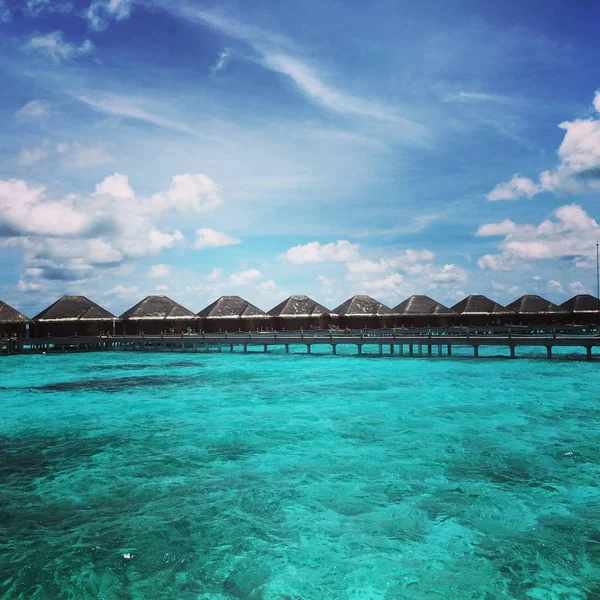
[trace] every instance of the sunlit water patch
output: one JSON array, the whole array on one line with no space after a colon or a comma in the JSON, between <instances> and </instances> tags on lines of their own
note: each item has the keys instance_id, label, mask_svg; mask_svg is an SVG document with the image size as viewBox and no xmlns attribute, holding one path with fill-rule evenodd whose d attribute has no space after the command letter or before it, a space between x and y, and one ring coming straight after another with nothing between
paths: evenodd
<instances>
[{"instance_id":1,"label":"sunlit water patch","mask_svg":"<svg viewBox=\"0 0 600 600\"><path fill-rule=\"evenodd\" d=\"M283 349L267 354L96 353L2 358L0 376L0 597L7 599L312 599L486 599L590 600L600 598L600 381L597 363L568 360L578 349L565 349L562 360L519 359L421 358L285 355ZM545 349L530 349L529 356L541 356Z\"/></svg>"}]
</instances>

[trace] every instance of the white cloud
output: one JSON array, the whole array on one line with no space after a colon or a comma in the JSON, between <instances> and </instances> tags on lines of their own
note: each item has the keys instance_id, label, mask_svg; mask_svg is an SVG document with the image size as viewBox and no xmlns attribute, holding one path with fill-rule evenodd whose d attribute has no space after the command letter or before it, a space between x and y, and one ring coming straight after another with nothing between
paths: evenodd
<instances>
[{"instance_id":1,"label":"white cloud","mask_svg":"<svg viewBox=\"0 0 600 600\"><path fill-rule=\"evenodd\" d=\"M257 287L258 291L261 295L272 297L277 291L277 286L274 280L271 279L260 283Z\"/></svg>"},{"instance_id":2,"label":"white cloud","mask_svg":"<svg viewBox=\"0 0 600 600\"><path fill-rule=\"evenodd\" d=\"M230 275L230 279L231 283L238 285L246 285L257 280L261 279L262 275L257 269L250 269L238 273L234 273Z\"/></svg>"},{"instance_id":3,"label":"white cloud","mask_svg":"<svg viewBox=\"0 0 600 600\"><path fill-rule=\"evenodd\" d=\"M40 147L31 150L27 149L22 150L17 158L18 163L22 166L31 166L45 159L48 155L47 151Z\"/></svg>"},{"instance_id":4,"label":"white cloud","mask_svg":"<svg viewBox=\"0 0 600 600\"><path fill-rule=\"evenodd\" d=\"M14 179L9 180L0 180L0 231L4 229L17 235L42 235L54 236L83 234L89 226L90 220L86 214L77 211L73 197L57 201L46 201L44 187L30 187L25 181Z\"/></svg>"},{"instance_id":5,"label":"white cloud","mask_svg":"<svg viewBox=\"0 0 600 600\"><path fill-rule=\"evenodd\" d=\"M196 238L194 246L197 249L215 248L233 245L240 244L241 240L223 232L219 232L209 228L201 228L196 230Z\"/></svg>"},{"instance_id":6,"label":"white cloud","mask_svg":"<svg viewBox=\"0 0 600 600\"><path fill-rule=\"evenodd\" d=\"M187 174L177 175L172 178L171 186L168 191L155 194L152 198L153 202L166 208L181 211L188 211L188 210L200 212L214 209L222 204L222 199L217 185L207 176L203 174Z\"/></svg>"},{"instance_id":7,"label":"white cloud","mask_svg":"<svg viewBox=\"0 0 600 600\"><path fill-rule=\"evenodd\" d=\"M511 270L521 267L534 260L564 258L575 259L575 266L585 266L595 255L595 244L600 235L600 226L579 205L564 205L553 212L553 219L546 219L538 225L516 225L499 244L501 254L487 255L479 259L478 263L481 268L496 270Z\"/></svg>"},{"instance_id":8,"label":"white cloud","mask_svg":"<svg viewBox=\"0 0 600 600\"><path fill-rule=\"evenodd\" d=\"M468 274L463 268L455 264L447 264L442 266L439 271L431 273L430 278L432 281L440 283L453 282L465 283L468 279Z\"/></svg>"},{"instance_id":9,"label":"white cloud","mask_svg":"<svg viewBox=\"0 0 600 600\"><path fill-rule=\"evenodd\" d=\"M166 264L156 264L151 266L148 272L148 277L153 278L162 278L166 277L170 274L171 270L170 266Z\"/></svg>"},{"instance_id":10,"label":"white cloud","mask_svg":"<svg viewBox=\"0 0 600 600\"><path fill-rule=\"evenodd\" d=\"M69 144L65 142L61 142L56 144L56 152L59 154L64 154L69 151Z\"/></svg>"},{"instance_id":11,"label":"white cloud","mask_svg":"<svg viewBox=\"0 0 600 600\"><path fill-rule=\"evenodd\" d=\"M516 225L513 221L506 219L498 223L490 223L482 225L478 228L475 235L481 237L506 235L510 233L514 233L517 229Z\"/></svg>"},{"instance_id":12,"label":"white cloud","mask_svg":"<svg viewBox=\"0 0 600 600\"><path fill-rule=\"evenodd\" d=\"M155 291L163 293L166 292L170 289L169 286L165 285L159 285L155 287Z\"/></svg>"},{"instance_id":13,"label":"white cloud","mask_svg":"<svg viewBox=\"0 0 600 600\"><path fill-rule=\"evenodd\" d=\"M291 248L277 257L281 261L297 265L302 264L326 262L332 261L337 262L345 262L360 259L359 245L353 244L346 240L338 240L338 241L325 244L321 244L315 241L304 245L299 245Z\"/></svg>"},{"instance_id":14,"label":"white cloud","mask_svg":"<svg viewBox=\"0 0 600 600\"><path fill-rule=\"evenodd\" d=\"M26 46L28 49L45 54L51 58L56 62L60 62L64 60L69 60L91 53L94 49L92 42L87 39L78 46L64 40L64 35L62 31L55 31L42 36L35 36L30 39Z\"/></svg>"},{"instance_id":15,"label":"white cloud","mask_svg":"<svg viewBox=\"0 0 600 600\"><path fill-rule=\"evenodd\" d=\"M543 189L530 179L515 174L509 182L500 183L487 195L487 199L491 201L506 200L516 200L523 196L531 198Z\"/></svg>"},{"instance_id":16,"label":"white cloud","mask_svg":"<svg viewBox=\"0 0 600 600\"><path fill-rule=\"evenodd\" d=\"M135 196L133 189L129 185L128 177L124 175L115 172L112 176L108 176L100 183L96 185L95 192L96 195L106 194L115 198L126 200L133 199Z\"/></svg>"},{"instance_id":17,"label":"white cloud","mask_svg":"<svg viewBox=\"0 0 600 600\"><path fill-rule=\"evenodd\" d=\"M569 288L572 293L577 294L581 294L586 293L589 291L586 287L582 282L578 281L573 281L568 284Z\"/></svg>"},{"instance_id":18,"label":"white cloud","mask_svg":"<svg viewBox=\"0 0 600 600\"><path fill-rule=\"evenodd\" d=\"M391 109L381 106L374 102L350 95L326 84L305 62L281 52L268 52L263 55L262 64L268 68L289 77L298 87L305 94L311 99L331 110L341 113L372 117L383 120L393 121L398 118Z\"/></svg>"},{"instance_id":19,"label":"white cloud","mask_svg":"<svg viewBox=\"0 0 600 600\"><path fill-rule=\"evenodd\" d=\"M0 245L22 248L26 268L41 269L41 278L55 280L71 280L89 276L100 268L112 268L140 258L156 255L164 249L182 245L186 242L184 234L174 226L178 217L182 224L189 222L189 215L197 212L197 203L166 192L148 197L137 197L125 176L115 172L98 184L94 192L88 195L70 194L57 199L50 197L44 187L30 185L22 180L0 180ZM31 280L33 276L31 272L24 274L24 281ZM182 216L173 213L173 205Z\"/></svg>"},{"instance_id":20,"label":"white cloud","mask_svg":"<svg viewBox=\"0 0 600 600\"><path fill-rule=\"evenodd\" d=\"M544 278L540 277L542 276L536 275L531 278L535 281L540 281Z\"/></svg>"},{"instance_id":21,"label":"white cloud","mask_svg":"<svg viewBox=\"0 0 600 600\"><path fill-rule=\"evenodd\" d=\"M558 151L560 162L555 169L542 172L539 177L539 183L535 183L533 180L516 175L510 182L498 184L487 196L489 200L513 200L524 196L531 197L543 191L574 193L600 193L600 119L577 119L560 123L559 127L566 132ZM596 110L600 112L600 97L597 91L593 103Z\"/></svg>"},{"instance_id":22,"label":"white cloud","mask_svg":"<svg viewBox=\"0 0 600 600\"><path fill-rule=\"evenodd\" d=\"M51 113L51 104L45 100L33 100L28 102L16 112L16 117L20 119L38 119Z\"/></svg>"},{"instance_id":23,"label":"white cloud","mask_svg":"<svg viewBox=\"0 0 600 600\"><path fill-rule=\"evenodd\" d=\"M108 26L111 20L119 21L129 17L131 10L131 0L95 0L90 5L84 15L88 21L91 28L97 31L105 30Z\"/></svg>"},{"instance_id":24,"label":"white cloud","mask_svg":"<svg viewBox=\"0 0 600 600\"><path fill-rule=\"evenodd\" d=\"M555 280L550 280L547 285L549 291L551 292L555 292L560 294L564 294L565 292L564 288L561 283Z\"/></svg>"}]
</instances>

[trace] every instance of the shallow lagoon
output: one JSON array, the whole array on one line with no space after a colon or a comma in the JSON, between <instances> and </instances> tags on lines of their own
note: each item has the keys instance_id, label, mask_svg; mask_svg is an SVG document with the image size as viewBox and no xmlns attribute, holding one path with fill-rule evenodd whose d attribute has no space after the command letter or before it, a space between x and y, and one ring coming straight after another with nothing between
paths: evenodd
<instances>
[{"instance_id":1,"label":"shallow lagoon","mask_svg":"<svg viewBox=\"0 0 600 600\"><path fill-rule=\"evenodd\" d=\"M0 597L7 599L322 599L499 599L590 600L600 597L600 364L583 361L537 359L533 348L530 359L410 358L265 354L94 353L70 355L4 357L0 362Z\"/></svg>"}]
</instances>

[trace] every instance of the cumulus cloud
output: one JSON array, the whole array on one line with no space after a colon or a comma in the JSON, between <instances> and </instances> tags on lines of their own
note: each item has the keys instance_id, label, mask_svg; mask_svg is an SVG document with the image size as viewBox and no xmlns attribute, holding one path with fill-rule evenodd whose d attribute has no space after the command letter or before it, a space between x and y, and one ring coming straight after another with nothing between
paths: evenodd
<instances>
[{"instance_id":1,"label":"cumulus cloud","mask_svg":"<svg viewBox=\"0 0 600 600\"><path fill-rule=\"evenodd\" d=\"M240 244L241 240L223 232L219 232L209 228L201 228L196 230L196 239L194 245L195 249L200 249L215 248L233 245Z\"/></svg>"},{"instance_id":2,"label":"cumulus cloud","mask_svg":"<svg viewBox=\"0 0 600 600\"><path fill-rule=\"evenodd\" d=\"M486 196L490 200L514 200L525 196L530 198L541 192L587 193L596 193L600 191L600 119L588 118L562 122L558 126L566 132L558 151L559 165L553 169L542 172L537 183L530 179L516 175L508 182L499 184ZM600 92L596 92L594 98L593 105L596 111L600 112Z\"/></svg>"},{"instance_id":3,"label":"cumulus cloud","mask_svg":"<svg viewBox=\"0 0 600 600\"><path fill-rule=\"evenodd\" d=\"M62 31L55 31L45 35L32 37L26 45L27 49L43 54L49 57L57 63L65 60L69 60L91 53L94 49L92 42L86 39L78 46L64 40L64 35Z\"/></svg>"},{"instance_id":4,"label":"cumulus cloud","mask_svg":"<svg viewBox=\"0 0 600 600\"><path fill-rule=\"evenodd\" d=\"M303 264L327 262L331 261L336 262L345 262L359 259L360 255L359 246L346 240L339 240L339 241L323 244L315 241L304 245L299 245L291 248L277 257L281 261L298 265Z\"/></svg>"},{"instance_id":5,"label":"cumulus cloud","mask_svg":"<svg viewBox=\"0 0 600 600\"><path fill-rule=\"evenodd\" d=\"M531 198L543 189L529 178L522 177L519 175L514 175L510 181L498 184L487 196L487 199L491 201L506 200L515 200L524 196Z\"/></svg>"},{"instance_id":6,"label":"cumulus cloud","mask_svg":"<svg viewBox=\"0 0 600 600\"><path fill-rule=\"evenodd\" d=\"M96 185L95 191L95 195L100 195L104 194L118 199L129 200L134 198L135 196L133 189L129 186L128 176L114 172L114 174L106 177L103 181Z\"/></svg>"},{"instance_id":7,"label":"cumulus cloud","mask_svg":"<svg viewBox=\"0 0 600 600\"><path fill-rule=\"evenodd\" d=\"M46 116L51 113L51 104L45 100L32 100L28 102L16 112L16 117L20 119L37 119Z\"/></svg>"},{"instance_id":8,"label":"cumulus cloud","mask_svg":"<svg viewBox=\"0 0 600 600\"><path fill-rule=\"evenodd\" d=\"M563 285L558 281L554 280L550 280L547 285L549 291L551 292L555 292L561 294L561 295L565 293L565 291Z\"/></svg>"},{"instance_id":9,"label":"cumulus cloud","mask_svg":"<svg viewBox=\"0 0 600 600\"><path fill-rule=\"evenodd\" d=\"M222 204L222 198L216 184L207 176L203 174L188 174L177 175L172 178L171 185L169 189L165 192L159 193L152 196L152 202L158 206L168 207L168 208L179 211L187 211L189 210L198 212L211 210L216 208Z\"/></svg>"},{"instance_id":10,"label":"cumulus cloud","mask_svg":"<svg viewBox=\"0 0 600 600\"><path fill-rule=\"evenodd\" d=\"M563 206L554 211L552 218L542 221L539 225L527 224L513 225L498 246L502 253L485 255L479 259L478 264L481 268L495 270L511 270L526 265L528 261L563 258L573 259L575 266L586 266L595 255L595 244L600 235L600 228L597 222L592 218L577 204Z\"/></svg>"},{"instance_id":11,"label":"cumulus cloud","mask_svg":"<svg viewBox=\"0 0 600 600\"><path fill-rule=\"evenodd\" d=\"M136 196L125 175L114 173L98 184L93 193L86 195L71 194L54 199L43 186L32 186L21 179L0 180L0 238L13 247L21 248L24 253L26 268L41 269L36 276L48 279L82 279L99 268L114 268L129 261L158 254L163 250L185 244L185 235L173 225L173 211L179 212L183 223L204 210L201 199L194 200L187 197L183 202L177 194L169 194L170 190L148 197ZM24 283L33 278L33 271L29 271L23 276Z\"/></svg>"},{"instance_id":12,"label":"cumulus cloud","mask_svg":"<svg viewBox=\"0 0 600 600\"><path fill-rule=\"evenodd\" d=\"M510 233L514 233L517 229L516 224L508 219L506 219L498 223L492 223L481 225L477 230L475 235L481 237L506 235Z\"/></svg>"},{"instance_id":13,"label":"cumulus cloud","mask_svg":"<svg viewBox=\"0 0 600 600\"><path fill-rule=\"evenodd\" d=\"M238 273L234 273L230 275L230 280L232 284L239 285L246 285L253 282L261 279L262 275L259 270L255 269L250 269Z\"/></svg>"},{"instance_id":14,"label":"cumulus cloud","mask_svg":"<svg viewBox=\"0 0 600 600\"><path fill-rule=\"evenodd\" d=\"M573 281L568 284L569 290L575 294L581 294L588 293L588 289L586 287L582 282L578 281Z\"/></svg>"}]
</instances>

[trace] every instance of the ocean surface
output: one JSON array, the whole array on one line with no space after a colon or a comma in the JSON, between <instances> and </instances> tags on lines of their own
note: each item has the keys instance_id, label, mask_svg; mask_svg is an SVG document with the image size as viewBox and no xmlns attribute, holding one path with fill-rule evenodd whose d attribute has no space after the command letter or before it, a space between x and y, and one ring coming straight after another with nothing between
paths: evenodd
<instances>
[{"instance_id":1,"label":"ocean surface","mask_svg":"<svg viewBox=\"0 0 600 600\"><path fill-rule=\"evenodd\" d=\"M598 600L600 593L600 361L574 361L567 350L562 359L546 360L543 348L519 352L532 357L515 360L463 357L439 358L309 355L299 353L96 353L0 357L0 595L1 599L286 600L312 599L399 600Z\"/></svg>"}]
</instances>

